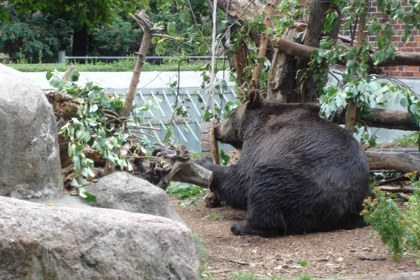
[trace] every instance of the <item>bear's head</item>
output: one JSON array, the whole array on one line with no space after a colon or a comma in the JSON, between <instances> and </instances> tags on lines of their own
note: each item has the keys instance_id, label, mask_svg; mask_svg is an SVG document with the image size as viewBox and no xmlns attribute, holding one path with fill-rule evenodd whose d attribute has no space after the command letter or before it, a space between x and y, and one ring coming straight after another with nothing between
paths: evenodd
<instances>
[{"instance_id":1,"label":"bear's head","mask_svg":"<svg viewBox=\"0 0 420 280\"><path fill-rule=\"evenodd\" d=\"M258 110L263 107L264 101L262 97L259 92L255 90L251 90L248 95L250 100L241 105L232 112L229 118L223 121L220 125L215 127L215 138L220 141L231 145L238 149L241 149L243 144L244 138L244 133L246 129L247 125L251 120L253 113L251 112Z\"/></svg>"}]
</instances>

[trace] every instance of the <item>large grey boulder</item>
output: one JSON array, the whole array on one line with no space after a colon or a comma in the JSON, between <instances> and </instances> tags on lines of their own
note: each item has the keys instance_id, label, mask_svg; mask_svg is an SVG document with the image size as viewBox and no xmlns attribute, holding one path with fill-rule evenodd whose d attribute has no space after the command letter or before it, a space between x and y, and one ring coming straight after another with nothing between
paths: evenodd
<instances>
[{"instance_id":1,"label":"large grey boulder","mask_svg":"<svg viewBox=\"0 0 420 280\"><path fill-rule=\"evenodd\" d=\"M192 233L185 225L163 217L127 212L118 210L97 208L72 208L48 206L12 198L0 197L0 279L147 279L198 279L199 260L196 246L193 240Z\"/></svg>"},{"instance_id":2,"label":"large grey boulder","mask_svg":"<svg viewBox=\"0 0 420 280\"><path fill-rule=\"evenodd\" d=\"M10 196L25 199L52 196L59 196L63 190L63 183L56 134L56 124L52 108L40 88L31 82L18 71L0 64L0 196Z\"/></svg>"},{"instance_id":3,"label":"large grey boulder","mask_svg":"<svg viewBox=\"0 0 420 280\"><path fill-rule=\"evenodd\" d=\"M148 214L166 217L179 221L183 221L172 207L168 197L165 191L143 179L136 177L125 172L115 172L100 179L97 183L87 186L86 185L86 190L95 195L97 202L95 206L106 208L110 208L123 210L131 212Z\"/></svg>"}]
</instances>

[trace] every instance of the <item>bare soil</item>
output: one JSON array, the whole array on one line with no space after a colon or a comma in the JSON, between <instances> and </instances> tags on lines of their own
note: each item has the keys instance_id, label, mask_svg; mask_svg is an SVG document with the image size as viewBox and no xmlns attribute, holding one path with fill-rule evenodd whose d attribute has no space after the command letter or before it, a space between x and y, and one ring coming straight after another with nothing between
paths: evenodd
<instances>
[{"instance_id":1,"label":"bare soil","mask_svg":"<svg viewBox=\"0 0 420 280\"><path fill-rule=\"evenodd\" d=\"M415 261L406 256L402 260L397 262L392 260L385 245L381 242L378 234L370 227L352 230L346 230L269 238L264 238L256 236L234 236L230 231L231 224L245 219L245 212L225 206L211 209L206 207L202 199L198 205L180 206L178 200L171 199L176 210L192 230L204 243L207 271L216 279L233 279L235 273L242 274L251 273L260 279L269 279L274 276L284 279L295 279L303 275L309 275L314 279L355 279L359 278L370 279L386 279L385 275L406 275L391 279L420 279L420 267L416 265ZM416 272L409 274L407 278L407 272Z\"/></svg>"}]
</instances>

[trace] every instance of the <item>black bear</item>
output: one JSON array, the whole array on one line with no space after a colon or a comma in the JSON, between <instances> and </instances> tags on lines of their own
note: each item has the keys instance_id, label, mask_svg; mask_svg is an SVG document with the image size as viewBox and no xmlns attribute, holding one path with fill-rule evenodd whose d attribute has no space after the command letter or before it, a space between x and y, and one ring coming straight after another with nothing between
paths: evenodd
<instances>
[{"instance_id":1,"label":"black bear","mask_svg":"<svg viewBox=\"0 0 420 280\"><path fill-rule=\"evenodd\" d=\"M364 225L360 215L363 201L369 193L368 181L369 169L366 156L360 145L346 130L335 124L320 117L314 106L302 104L278 104L265 102L258 92L250 92L249 101L236 109L228 119L215 129L215 136L218 141L228 143L241 150L237 163L230 166L215 165L205 160L198 162L203 166L213 171L213 179L210 188L220 200L233 207L247 209L247 216L244 222L232 225L231 230L235 235L253 235L270 236L340 229L350 229Z\"/></svg>"}]
</instances>

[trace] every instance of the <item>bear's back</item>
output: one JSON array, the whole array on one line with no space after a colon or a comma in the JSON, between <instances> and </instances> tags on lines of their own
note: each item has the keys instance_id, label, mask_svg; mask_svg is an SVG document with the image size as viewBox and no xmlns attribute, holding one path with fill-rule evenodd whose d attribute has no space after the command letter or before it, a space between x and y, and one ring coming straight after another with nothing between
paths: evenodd
<instances>
[{"instance_id":1,"label":"bear's back","mask_svg":"<svg viewBox=\"0 0 420 280\"><path fill-rule=\"evenodd\" d=\"M346 183L350 183L357 176L361 175L362 181L366 180L369 170L366 156L357 140L343 128L319 116L315 110L301 105L279 114L267 114L271 111L260 112L258 117L261 121L257 121L254 129L249 130L245 139L239 162L243 169L250 169L257 166L282 164L292 172L305 176L321 185L327 180L336 182L340 180Z\"/></svg>"}]
</instances>

